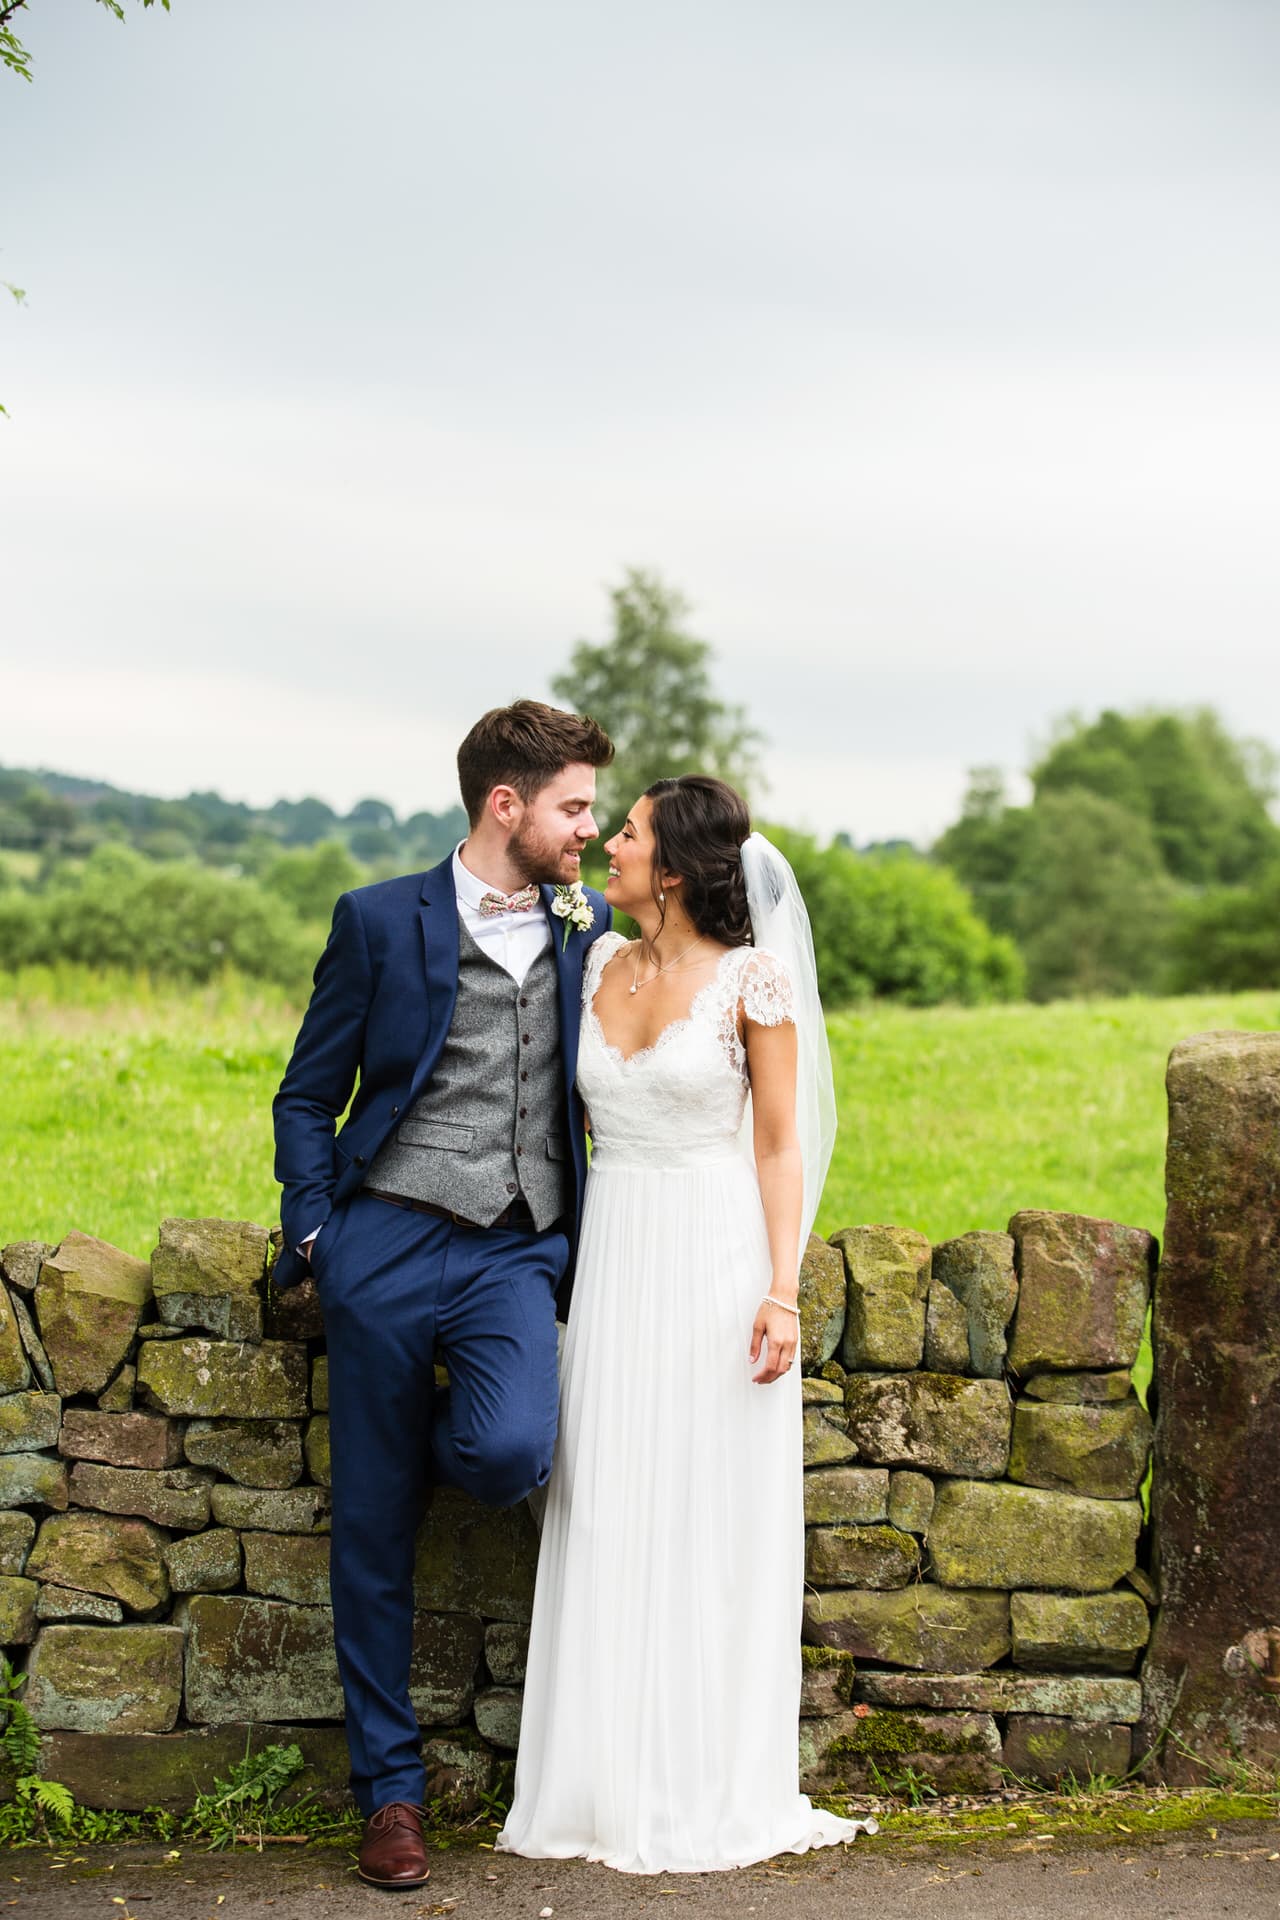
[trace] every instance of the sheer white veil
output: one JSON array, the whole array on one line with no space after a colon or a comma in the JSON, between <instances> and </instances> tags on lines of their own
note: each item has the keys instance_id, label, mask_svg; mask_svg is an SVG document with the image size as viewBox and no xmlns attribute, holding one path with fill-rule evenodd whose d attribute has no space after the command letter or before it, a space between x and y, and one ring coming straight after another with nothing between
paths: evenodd
<instances>
[{"instance_id":1,"label":"sheer white veil","mask_svg":"<svg viewBox=\"0 0 1280 1920\"><path fill-rule=\"evenodd\" d=\"M804 1193L799 1250L801 1255L818 1209L835 1141L837 1114L830 1054L818 985L815 955L809 919L795 875L782 853L760 832L752 832L740 847L754 945L774 953L784 963L793 985L798 1044L796 1113L804 1173Z\"/></svg>"}]
</instances>

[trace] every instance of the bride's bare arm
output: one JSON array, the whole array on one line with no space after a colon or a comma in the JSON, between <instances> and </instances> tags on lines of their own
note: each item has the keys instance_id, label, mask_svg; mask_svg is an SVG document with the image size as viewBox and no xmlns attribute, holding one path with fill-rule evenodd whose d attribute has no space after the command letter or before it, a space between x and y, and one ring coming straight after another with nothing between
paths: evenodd
<instances>
[{"instance_id":1,"label":"bride's bare arm","mask_svg":"<svg viewBox=\"0 0 1280 1920\"><path fill-rule=\"evenodd\" d=\"M770 1248L772 1277L768 1292L785 1307L762 1301L752 1328L750 1359L754 1365L767 1341L767 1363L757 1378L762 1385L776 1380L790 1369L798 1346L799 1320L794 1308L798 1295L798 1247L803 1198L803 1164L795 1117L797 1045L796 1027L788 1020L769 1027L746 1020L744 1032L753 1108L753 1147Z\"/></svg>"}]
</instances>

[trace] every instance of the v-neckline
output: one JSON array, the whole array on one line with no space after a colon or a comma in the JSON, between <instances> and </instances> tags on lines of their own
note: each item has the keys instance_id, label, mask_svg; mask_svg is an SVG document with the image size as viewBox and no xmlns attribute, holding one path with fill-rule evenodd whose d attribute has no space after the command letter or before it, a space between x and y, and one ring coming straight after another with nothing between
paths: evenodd
<instances>
[{"instance_id":1,"label":"v-neckline","mask_svg":"<svg viewBox=\"0 0 1280 1920\"><path fill-rule=\"evenodd\" d=\"M661 1029L654 1041L628 1054L609 1040L596 1009L596 1001L603 976L604 964L587 1003L587 1013L602 1047L623 1068L660 1050L672 1034L692 1024L697 1014L700 1002L718 983L724 963L737 948L726 948L716 965L713 975L694 996L685 1015L669 1023Z\"/></svg>"}]
</instances>

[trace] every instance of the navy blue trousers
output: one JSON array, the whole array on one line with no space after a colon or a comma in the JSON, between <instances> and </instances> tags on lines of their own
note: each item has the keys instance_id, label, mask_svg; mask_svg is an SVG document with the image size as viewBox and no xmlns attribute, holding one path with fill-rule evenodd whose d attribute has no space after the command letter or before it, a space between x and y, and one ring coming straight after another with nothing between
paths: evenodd
<instances>
[{"instance_id":1,"label":"navy blue trousers","mask_svg":"<svg viewBox=\"0 0 1280 1920\"><path fill-rule=\"evenodd\" d=\"M316 1243L313 1264L324 1313L328 1350L333 1509L330 1580L336 1650L345 1699L352 1790L366 1815L390 1801L422 1802L425 1784L420 1731L409 1697L415 1537L432 1483L456 1486L492 1506L512 1506L549 1477L557 1420L555 1293L569 1256L563 1233L469 1229L359 1193L329 1218ZM433 1369L438 1358L449 1369L449 1390L436 1389Z\"/></svg>"}]
</instances>

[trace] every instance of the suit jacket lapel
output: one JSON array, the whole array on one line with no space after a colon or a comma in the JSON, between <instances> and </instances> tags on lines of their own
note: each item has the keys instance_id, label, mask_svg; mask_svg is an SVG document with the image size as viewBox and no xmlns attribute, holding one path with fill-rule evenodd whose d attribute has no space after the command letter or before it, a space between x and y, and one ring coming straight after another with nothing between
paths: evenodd
<instances>
[{"instance_id":1,"label":"suit jacket lapel","mask_svg":"<svg viewBox=\"0 0 1280 1920\"><path fill-rule=\"evenodd\" d=\"M566 922L551 912L556 889L545 884L540 890L548 922L551 929L558 976L561 1051L567 1089L572 1089L575 1079L579 1036L582 969L582 935L571 929L565 941Z\"/></svg>"},{"instance_id":2,"label":"suit jacket lapel","mask_svg":"<svg viewBox=\"0 0 1280 1920\"><path fill-rule=\"evenodd\" d=\"M459 956L458 915L451 856L424 875L419 910L423 940L428 1022L426 1043L414 1077L409 1098L416 1098L435 1063L448 1032L457 996Z\"/></svg>"}]
</instances>

